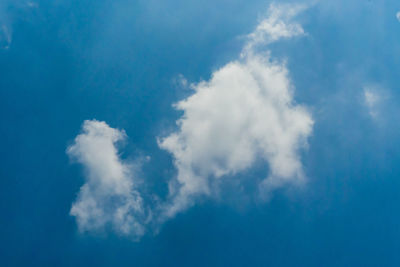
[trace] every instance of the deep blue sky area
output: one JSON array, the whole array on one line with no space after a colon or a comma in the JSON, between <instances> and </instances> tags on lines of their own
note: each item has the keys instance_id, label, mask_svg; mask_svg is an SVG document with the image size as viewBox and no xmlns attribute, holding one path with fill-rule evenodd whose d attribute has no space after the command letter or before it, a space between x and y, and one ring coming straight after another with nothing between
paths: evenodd
<instances>
[{"instance_id":1,"label":"deep blue sky area","mask_svg":"<svg viewBox=\"0 0 400 267\"><path fill-rule=\"evenodd\" d=\"M139 175L146 180L146 190L165 198L168 191L168 179L176 174L171 155L158 147L157 138L177 129L176 120L183 114L171 105L191 95L192 91L180 85L183 76L190 84L209 79L214 71L239 58L246 37L267 14L271 1L217 0L195 1L189 0L113 0L63 0L47 1L1 0L0 9L0 226L0 266L388 266L400 266L400 29L399 0L361 1L274 1L278 4L302 3L309 7L293 19L304 28L304 36L279 41L268 45L272 60L285 61L293 87L294 102L308 106L314 121L307 148L301 151L301 160L307 181L303 187L277 190L268 202L260 202L251 196L255 187L250 181L266 175L268 168L261 163L233 177L220 197L203 198L194 205L158 227L151 227L140 240L133 240L109 229L99 232L80 232L74 217L70 215L71 206L85 180L83 166L72 161L65 152L80 132L83 121L95 119L106 122L111 127L125 130L127 138L119 156L131 162L150 154L152 160L143 162ZM379 103L372 108L365 101L364 94L369 87L377 97ZM235 182L244 179L244 190L236 191Z\"/></svg>"}]
</instances>

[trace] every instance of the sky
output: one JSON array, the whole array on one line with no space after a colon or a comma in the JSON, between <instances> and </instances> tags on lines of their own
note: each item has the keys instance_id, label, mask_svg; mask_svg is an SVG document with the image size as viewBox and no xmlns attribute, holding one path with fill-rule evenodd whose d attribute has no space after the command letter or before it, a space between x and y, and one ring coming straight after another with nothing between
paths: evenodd
<instances>
[{"instance_id":1,"label":"sky","mask_svg":"<svg viewBox=\"0 0 400 267\"><path fill-rule=\"evenodd\" d=\"M382 1L340 0L313 1L223 0L205 1L161 0L53 0L1 0L0 5L0 235L0 266L383 266L400 266L400 125L397 120L400 113L400 2L393 0Z\"/></svg>"}]
</instances>

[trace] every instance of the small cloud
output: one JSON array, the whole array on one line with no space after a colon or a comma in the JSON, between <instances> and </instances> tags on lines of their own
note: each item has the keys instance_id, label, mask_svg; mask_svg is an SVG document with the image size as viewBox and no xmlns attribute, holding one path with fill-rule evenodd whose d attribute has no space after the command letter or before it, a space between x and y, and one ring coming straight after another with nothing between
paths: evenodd
<instances>
[{"instance_id":1,"label":"small cloud","mask_svg":"<svg viewBox=\"0 0 400 267\"><path fill-rule=\"evenodd\" d=\"M396 13L396 17L399 21L400 23L400 11Z\"/></svg>"},{"instance_id":2,"label":"small cloud","mask_svg":"<svg viewBox=\"0 0 400 267\"><path fill-rule=\"evenodd\" d=\"M144 207L143 200L136 188L135 179L135 174L131 165L125 162L120 158L116 144L124 140L126 137L125 131L112 128L104 122L93 120L88 120L83 123L82 129L82 133L76 137L73 144L67 148L67 154L75 161L83 165L85 169L85 184L81 187L76 200L73 204L69 214L75 217L81 232L101 230L110 225L115 231L121 234L131 236L135 238L140 238L145 232L146 211Z\"/></svg>"},{"instance_id":3,"label":"small cloud","mask_svg":"<svg viewBox=\"0 0 400 267\"><path fill-rule=\"evenodd\" d=\"M300 36L305 34L304 30L300 24L292 22L292 19L301 12L307 8L303 5L283 4L271 4L268 11L268 17L261 21L253 32L248 35L248 41L244 49L243 53L250 52L258 45L263 45L275 42L281 39L287 39L296 36Z\"/></svg>"},{"instance_id":4,"label":"small cloud","mask_svg":"<svg viewBox=\"0 0 400 267\"><path fill-rule=\"evenodd\" d=\"M386 97L384 92L379 87L371 86L365 86L363 92L363 97L364 103L368 109L368 111L370 115L373 119L377 119L379 115L381 106Z\"/></svg>"}]
</instances>

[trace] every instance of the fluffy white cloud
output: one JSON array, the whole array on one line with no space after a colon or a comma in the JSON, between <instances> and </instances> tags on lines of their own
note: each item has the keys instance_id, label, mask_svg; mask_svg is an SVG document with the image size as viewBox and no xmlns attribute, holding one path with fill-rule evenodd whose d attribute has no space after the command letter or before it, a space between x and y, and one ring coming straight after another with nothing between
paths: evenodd
<instances>
[{"instance_id":1,"label":"fluffy white cloud","mask_svg":"<svg viewBox=\"0 0 400 267\"><path fill-rule=\"evenodd\" d=\"M284 64L272 61L267 53L257 52L254 46L305 33L299 24L290 24L290 19L301 9L300 7L280 6L272 5L269 11L269 17L261 22L254 32L250 34L240 59L229 63L212 74L212 79L192 85L194 94L174 106L183 112L183 116L177 121L179 131L159 140L160 147L170 152L174 158L175 165L178 171L177 177L170 182L170 201L164 208L164 216L168 218L191 205L197 195L210 194L210 184L212 180L235 174L252 166L256 159L260 157L268 163L270 170L270 175L260 186L267 191L288 182L296 182L302 180L303 176L302 166L298 152L306 144L307 138L312 131L313 120L305 107L295 104L293 100L293 88L288 77L288 71Z\"/></svg>"},{"instance_id":2,"label":"fluffy white cloud","mask_svg":"<svg viewBox=\"0 0 400 267\"><path fill-rule=\"evenodd\" d=\"M124 132L110 127L104 122L93 120L88 120L83 123L82 129L82 133L76 137L73 144L67 148L67 152L70 157L83 165L85 169L85 183L81 188L76 201L73 204L70 213L73 217L75 215L80 231L94 231L102 229L107 226L113 227L113 229L122 234L138 237L144 234L145 229L141 221L143 221L145 214L141 196L135 188L135 181L131 166L120 159L116 145L119 142L124 140L126 136Z\"/></svg>"}]
</instances>

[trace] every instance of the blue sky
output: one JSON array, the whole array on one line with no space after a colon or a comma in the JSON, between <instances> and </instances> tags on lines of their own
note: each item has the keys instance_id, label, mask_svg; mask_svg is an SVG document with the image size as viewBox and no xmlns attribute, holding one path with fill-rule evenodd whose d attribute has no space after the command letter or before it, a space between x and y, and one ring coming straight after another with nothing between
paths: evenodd
<instances>
[{"instance_id":1,"label":"blue sky","mask_svg":"<svg viewBox=\"0 0 400 267\"><path fill-rule=\"evenodd\" d=\"M3 0L0 4L0 140L2 149L0 175L0 256L3 266L258 266L396 266L400 265L399 190L400 158L399 91L400 77L400 3L396 1L241 1L157 1L86 1L45 1Z\"/></svg>"}]
</instances>

